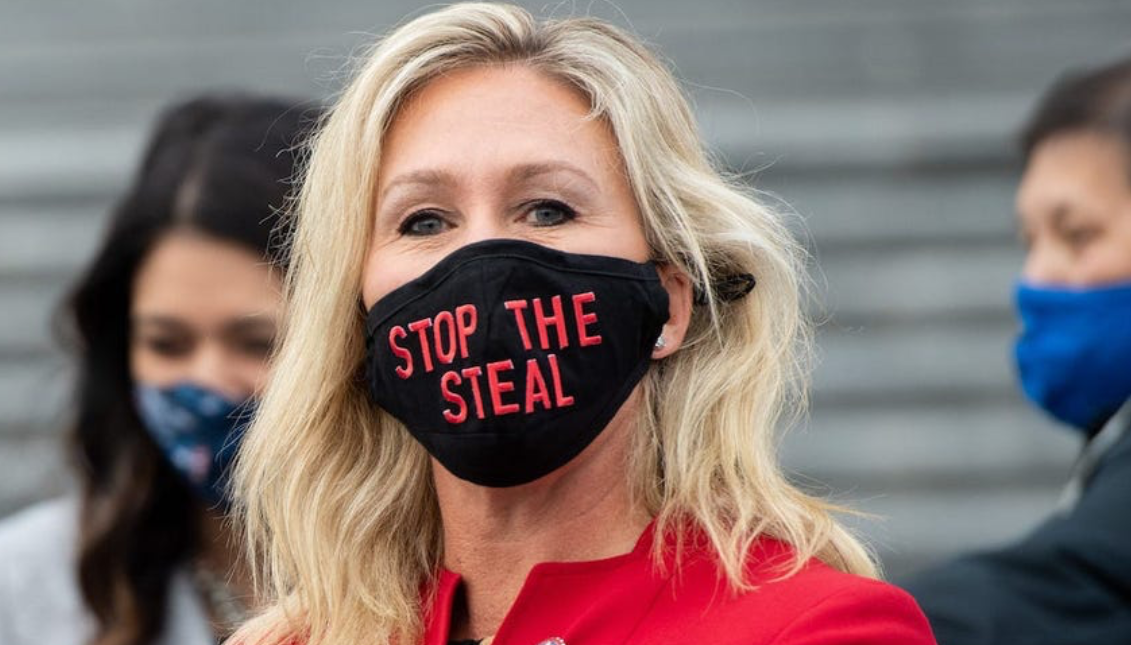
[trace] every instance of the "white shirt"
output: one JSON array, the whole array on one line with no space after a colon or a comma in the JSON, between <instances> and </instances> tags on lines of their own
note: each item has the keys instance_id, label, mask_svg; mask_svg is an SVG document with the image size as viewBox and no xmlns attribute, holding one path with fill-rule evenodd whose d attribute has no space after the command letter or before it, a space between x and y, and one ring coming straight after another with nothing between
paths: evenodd
<instances>
[{"instance_id":1,"label":"white shirt","mask_svg":"<svg viewBox=\"0 0 1131 645\"><path fill-rule=\"evenodd\" d=\"M47 501L25 509L0 522L0 645L85 645L93 635L94 622L82 602L76 579L76 545L78 501L69 497ZM165 628L154 645L214 645L213 635L202 604L186 572L178 571L171 579Z\"/></svg>"}]
</instances>

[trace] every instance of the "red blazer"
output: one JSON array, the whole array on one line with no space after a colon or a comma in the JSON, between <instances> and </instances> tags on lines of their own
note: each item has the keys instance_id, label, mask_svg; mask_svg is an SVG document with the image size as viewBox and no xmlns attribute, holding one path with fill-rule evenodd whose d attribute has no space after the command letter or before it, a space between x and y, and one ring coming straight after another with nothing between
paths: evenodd
<instances>
[{"instance_id":1,"label":"red blazer","mask_svg":"<svg viewBox=\"0 0 1131 645\"><path fill-rule=\"evenodd\" d=\"M494 637L493 645L933 645L935 641L923 614L908 593L882 582L840 572L812 559L798 574L776 581L792 553L787 544L763 538L753 547L749 575L756 589L737 595L730 591L705 546L687 546L679 572L657 570L650 557L652 529L648 527L631 553L599 561L539 564L532 568L519 594ZM440 575L432 609L426 614L424 645L447 645L452 601L461 579L458 574L445 570Z\"/></svg>"}]
</instances>

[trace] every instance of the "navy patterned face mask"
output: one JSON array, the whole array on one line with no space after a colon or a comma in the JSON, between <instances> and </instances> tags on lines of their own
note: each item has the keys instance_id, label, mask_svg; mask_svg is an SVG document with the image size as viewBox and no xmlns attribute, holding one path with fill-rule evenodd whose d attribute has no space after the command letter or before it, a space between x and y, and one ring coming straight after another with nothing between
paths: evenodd
<instances>
[{"instance_id":1,"label":"navy patterned face mask","mask_svg":"<svg viewBox=\"0 0 1131 645\"><path fill-rule=\"evenodd\" d=\"M655 344L668 317L669 298L654 264L604 256L573 254L518 240L489 240L459 248L421 276L386 295L372 306L367 317L367 376L373 401L402 422L435 459L457 477L483 486L505 487L531 482L563 466L587 447L610 422L647 370Z\"/></svg>"},{"instance_id":2,"label":"navy patterned face mask","mask_svg":"<svg viewBox=\"0 0 1131 645\"><path fill-rule=\"evenodd\" d=\"M137 409L144 426L161 450L168 462L200 498L211 507L227 508L229 501L226 488L231 465L253 411L251 401L234 402L213 391L190 383L183 383L165 389L142 384L135 385L134 393Z\"/></svg>"}]
</instances>

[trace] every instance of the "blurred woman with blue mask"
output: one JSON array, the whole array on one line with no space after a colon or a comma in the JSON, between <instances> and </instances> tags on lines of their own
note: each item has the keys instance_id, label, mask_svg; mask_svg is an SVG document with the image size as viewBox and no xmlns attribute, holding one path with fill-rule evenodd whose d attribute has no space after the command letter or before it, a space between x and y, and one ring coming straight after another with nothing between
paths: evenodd
<instances>
[{"instance_id":1,"label":"blurred woman with blue mask","mask_svg":"<svg viewBox=\"0 0 1131 645\"><path fill-rule=\"evenodd\" d=\"M1024 137L1028 163L1016 200L1020 226L1027 253L1015 299L1023 329L1016 343L1017 369L1026 395L1053 417L1090 437L1099 432L1131 397L1131 164L1131 63L1095 81L1099 97L1076 91L1062 98L1063 105L1047 105ZM1101 80L1122 81L1123 87L1103 87Z\"/></svg>"},{"instance_id":2,"label":"blurred woman with blue mask","mask_svg":"<svg viewBox=\"0 0 1131 645\"><path fill-rule=\"evenodd\" d=\"M920 575L907 584L929 617L941 645L999 644L1131 643L1131 363L1131 58L1062 79L1045 97L1021 136L1026 167L1016 198L1019 226L1027 254L1014 298L1021 327L1014 349L1019 382L1027 397L1055 419L1081 434L1084 446L1058 513L1020 542L1005 549L972 555Z\"/></svg>"},{"instance_id":3,"label":"blurred woman with blue mask","mask_svg":"<svg viewBox=\"0 0 1131 645\"><path fill-rule=\"evenodd\" d=\"M32 643L114 645L209 645L223 640L252 608L250 578L238 561L239 544L227 522L226 475L266 374L279 316L282 260L275 252L287 237L277 215L291 193L298 146L313 116L287 101L239 96L204 96L171 107L160 117L134 181L113 214L107 236L61 312L61 326L77 358L76 410L68 447L79 485L78 496L37 504L0 524L0 641L6 645Z\"/></svg>"}]
</instances>

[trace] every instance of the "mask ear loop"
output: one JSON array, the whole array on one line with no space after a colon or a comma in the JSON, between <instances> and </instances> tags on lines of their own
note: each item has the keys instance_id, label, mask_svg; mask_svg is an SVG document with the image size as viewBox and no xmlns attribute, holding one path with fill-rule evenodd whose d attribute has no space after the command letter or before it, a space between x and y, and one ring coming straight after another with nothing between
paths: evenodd
<instances>
[{"instance_id":1,"label":"mask ear loop","mask_svg":"<svg viewBox=\"0 0 1131 645\"><path fill-rule=\"evenodd\" d=\"M744 298L755 288L757 281L754 275L747 273L741 273L726 276L714 282L712 286L717 298L723 302L733 302ZM693 302L697 305L707 305L707 293L696 286L693 293Z\"/></svg>"}]
</instances>

